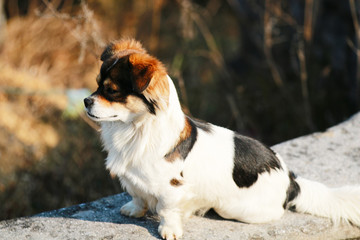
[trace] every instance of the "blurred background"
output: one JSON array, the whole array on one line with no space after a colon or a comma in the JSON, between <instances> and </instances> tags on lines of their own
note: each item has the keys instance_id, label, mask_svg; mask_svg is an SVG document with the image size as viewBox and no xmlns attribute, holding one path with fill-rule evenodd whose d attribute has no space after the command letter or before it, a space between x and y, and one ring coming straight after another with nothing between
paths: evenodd
<instances>
[{"instance_id":1,"label":"blurred background","mask_svg":"<svg viewBox=\"0 0 360 240\"><path fill-rule=\"evenodd\" d=\"M99 138L96 125L87 119L83 112L82 99L96 89L96 77L101 64L99 57L107 42L124 37L134 37L142 42L149 52L163 61L176 85L184 108L188 114L256 138L270 145L316 131L321 131L348 118L359 110L360 96L360 29L359 24L360 2L353 0L176 0L87 0L0 0L0 220L23 216L93 200L122 191L117 179L111 179L104 166L105 156Z\"/></svg>"}]
</instances>

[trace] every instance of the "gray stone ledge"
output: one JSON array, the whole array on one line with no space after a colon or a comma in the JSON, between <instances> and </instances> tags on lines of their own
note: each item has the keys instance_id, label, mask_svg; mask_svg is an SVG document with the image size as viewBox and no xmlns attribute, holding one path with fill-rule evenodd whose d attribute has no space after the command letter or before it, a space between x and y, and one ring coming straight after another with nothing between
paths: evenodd
<instances>
[{"instance_id":1,"label":"gray stone ledge","mask_svg":"<svg viewBox=\"0 0 360 240\"><path fill-rule=\"evenodd\" d=\"M38 240L47 239L101 239L105 240L116 239L160 239L157 232L158 218L150 214L143 218L135 219L122 216L119 212L121 206L131 199L126 193L122 193L95 201L53 211L42 213L34 216L4 221L0 222L0 239L34 239ZM322 182L332 187L347 185L360 185L360 112L350 119L321 133L316 133L294 139L272 147L280 153L290 169L294 171L297 175ZM290 212L286 212L281 220L263 224L247 224L222 219L211 212L204 217L193 217L185 223L183 239L207 239L211 240L228 239L341 239L360 238L360 228L349 225L334 226L328 219Z\"/></svg>"}]
</instances>

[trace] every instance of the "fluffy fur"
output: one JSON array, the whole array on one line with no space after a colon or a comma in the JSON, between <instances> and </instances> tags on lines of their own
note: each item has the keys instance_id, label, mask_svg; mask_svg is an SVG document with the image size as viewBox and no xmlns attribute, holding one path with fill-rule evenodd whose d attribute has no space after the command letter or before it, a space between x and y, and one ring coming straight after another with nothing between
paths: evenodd
<instances>
[{"instance_id":1,"label":"fluffy fur","mask_svg":"<svg viewBox=\"0 0 360 240\"><path fill-rule=\"evenodd\" d=\"M296 177L287 168L280 156L256 140L243 136L221 127L189 118L182 111L174 85L161 62L148 54L138 41L126 39L108 45L101 57L103 63L97 80L99 87L92 95L84 100L88 116L101 124L101 135L105 149L109 153L105 163L111 173L119 177L124 188L132 196L132 200L121 208L121 213L131 217L142 217L149 210L157 213L161 218L159 233L164 239L178 239L183 235L182 222L193 213L204 213L211 208L224 218L250 223L261 223L279 219L288 208L301 212L332 218L336 222L344 220L360 226L360 187L347 187L336 189L330 189L319 183Z\"/></svg>"}]
</instances>

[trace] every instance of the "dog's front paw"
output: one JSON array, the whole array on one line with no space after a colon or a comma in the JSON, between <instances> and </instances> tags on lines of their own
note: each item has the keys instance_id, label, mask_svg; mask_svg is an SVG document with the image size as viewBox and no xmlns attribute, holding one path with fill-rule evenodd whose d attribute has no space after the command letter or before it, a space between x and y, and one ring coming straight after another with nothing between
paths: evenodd
<instances>
[{"instance_id":1,"label":"dog's front paw","mask_svg":"<svg viewBox=\"0 0 360 240\"><path fill-rule=\"evenodd\" d=\"M147 211L147 209L143 207L136 205L132 200L121 207L120 212L123 215L131 217L138 218L143 217Z\"/></svg>"},{"instance_id":2,"label":"dog's front paw","mask_svg":"<svg viewBox=\"0 0 360 240\"><path fill-rule=\"evenodd\" d=\"M159 233L163 239L170 240L176 240L180 239L183 234L183 230L182 230L181 226L172 226L172 227L161 224L160 223L159 230L158 228Z\"/></svg>"}]
</instances>

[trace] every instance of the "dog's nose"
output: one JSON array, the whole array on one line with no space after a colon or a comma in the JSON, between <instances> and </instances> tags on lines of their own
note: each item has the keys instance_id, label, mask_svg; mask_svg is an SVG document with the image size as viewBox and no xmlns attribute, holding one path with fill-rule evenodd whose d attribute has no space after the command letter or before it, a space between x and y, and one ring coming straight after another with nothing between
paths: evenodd
<instances>
[{"instance_id":1,"label":"dog's nose","mask_svg":"<svg viewBox=\"0 0 360 240\"><path fill-rule=\"evenodd\" d=\"M94 102L93 98L89 97L84 99L84 104L86 108L92 107L91 106Z\"/></svg>"}]
</instances>

